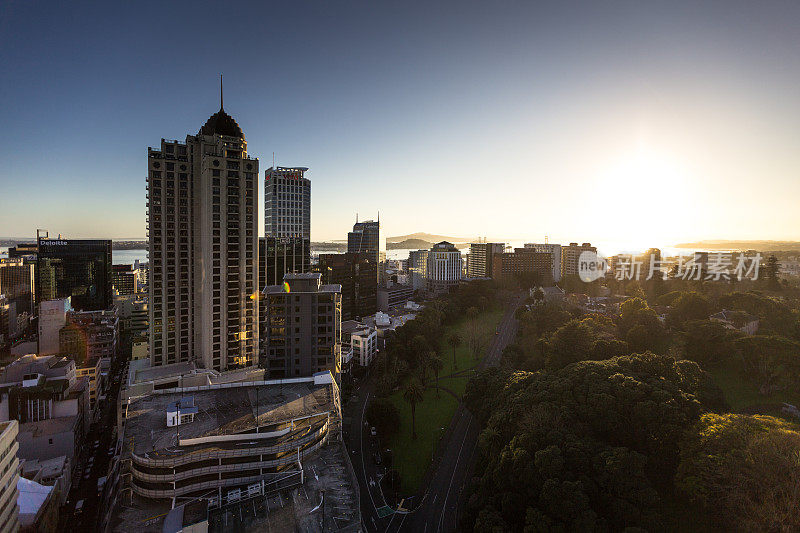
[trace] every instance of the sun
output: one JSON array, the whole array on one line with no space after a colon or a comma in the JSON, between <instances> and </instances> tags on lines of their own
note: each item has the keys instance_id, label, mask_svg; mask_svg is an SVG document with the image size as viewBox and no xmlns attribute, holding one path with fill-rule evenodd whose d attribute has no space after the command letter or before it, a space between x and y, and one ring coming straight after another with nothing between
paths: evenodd
<instances>
[{"instance_id":1,"label":"sun","mask_svg":"<svg viewBox=\"0 0 800 533\"><path fill-rule=\"evenodd\" d=\"M612 223L609 233L615 235L614 239L624 241L630 246L651 246L666 239L670 243L676 234L689 227L694 204L692 193L689 187L688 174L675 157L647 146L641 146L612 160L608 166L600 171L594 186L593 201L598 203L604 212L613 214Z\"/></svg>"}]
</instances>

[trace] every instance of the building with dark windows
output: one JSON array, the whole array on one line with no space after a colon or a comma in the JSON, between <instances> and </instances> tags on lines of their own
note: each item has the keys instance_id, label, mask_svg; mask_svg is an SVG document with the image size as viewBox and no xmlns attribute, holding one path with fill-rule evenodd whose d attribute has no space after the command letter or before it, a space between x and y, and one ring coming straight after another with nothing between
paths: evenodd
<instances>
[{"instance_id":1,"label":"building with dark windows","mask_svg":"<svg viewBox=\"0 0 800 533\"><path fill-rule=\"evenodd\" d=\"M551 252L539 252L531 248L515 248L513 252L506 252L497 256L494 262L493 279L517 280L525 283L548 286L553 285L553 257Z\"/></svg>"},{"instance_id":2,"label":"building with dark windows","mask_svg":"<svg viewBox=\"0 0 800 533\"><path fill-rule=\"evenodd\" d=\"M36 297L38 302L71 297L71 304L74 309L85 311L109 309L113 303L112 276L112 240L57 239L39 238L36 274Z\"/></svg>"},{"instance_id":3,"label":"building with dark windows","mask_svg":"<svg viewBox=\"0 0 800 533\"><path fill-rule=\"evenodd\" d=\"M258 359L258 183L259 161L248 156L244 133L235 120L224 111L221 100L220 109L207 120L196 135L187 135L184 142L162 139L159 148L148 148L148 234L150 258L149 286L150 356L154 366L196 360L200 366L218 371L256 364Z\"/></svg>"},{"instance_id":4,"label":"building with dark windows","mask_svg":"<svg viewBox=\"0 0 800 533\"><path fill-rule=\"evenodd\" d=\"M505 252L505 243L470 243L470 252L468 258L467 275L472 278L491 277L492 273L493 255L502 254Z\"/></svg>"},{"instance_id":5,"label":"building with dark windows","mask_svg":"<svg viewBox=\"0 0 800 533\"><path fill-rule=\"evenodd\" d=\"M336 284L341 286L342 312L342 320L360 319L372 315L377 311L378 301L377 291L378 287L377 273L378 267L374 253L354 253L348 252L343 254L319 254L318 269L322 276L322 281L327 284Z\"/></svg>"},{"instance_id":6,"label":"building with dark windows","mask_svg":"<svg viewBox=\"0 0 800 533\"><path fill-rule=\"evenodd\" d=\"M311 267L309 241L300 237L274 237L268 236L259 238L259 260L261 264L259 270L259 287L263 290L265 286L281 284L286 273L300 273L309 272Z\"/></svg>"},{"instance_id":7,"label":"building with dark windows","mask_svg":"<svg viewBox=\"0 0 800 533\"><path fill-rule=\"evenodd\" d=\"M409 257L407 265L409 284L414 291L426 289L427 262L429 250L413 250L409 252Z\"/></svg>"},{"instance_id":8,"label":"building with dark windows","mask_svg":"<svg viewBox=\"0 0 800 533\"><path fill-rule=\"evenodd\" d=\"M14 247L10 247L8 250L8 258L34 257L37 255L38 249L37 243L19 243Z\"/></svg>"},{"instance_id":9,"label":"building with dark windows","mask_svg":"<svg viewBox=\"0 0 800 533\"><path fill-rule=\"evenodd\" d=\"M340 350L341 308L341 286L321 283L321 275L316 273L289 274L285 275L283 284L266 287L263 294L266 312L262 334L264 338L264 354L261 366L266 369L271 378L289 378L309 376L321 371L331 371L337 380L341 372Z\"/></svg>"},{"instance_id":10,"label":"building with dark windows","mask_svg":"<svg viewBox=\"0 0 800 533\"><path fill-rule=\"evenodd\" d=\"M374 256L375 261L377 265L377 270L376 274L379 282L383 287L386 283L385 274L386 250L386 241L380 228L380 220L375 221L369 220L362 222L356 222L353 227L353 231L348 233L348 240L347 253L353 253L370 254Z\"/></svg>"},{"instance_id":11,"label":"building with dark windows","mask_svg":"<svg viewBox=\"0 0 800 533\"><path fill-rule=\"evenodd\" d=\"M17 313L34 313L35 291L35 263L19 258L10 258L6 259L0 259L0 294L5 295L9 302L15 302Z\"/></svg>"},{"instance_id":12,"label":"building with dark windows","mask_svg":"<svg viewBox=\"0 0 800 533\"><path fill-rule=\"evenodd\" d=\"M118 264L112 266L112 285L117 294L122 295L131 295L138 292L138 281L139 275L132 264Z\"/></svg>"}]
</instances>

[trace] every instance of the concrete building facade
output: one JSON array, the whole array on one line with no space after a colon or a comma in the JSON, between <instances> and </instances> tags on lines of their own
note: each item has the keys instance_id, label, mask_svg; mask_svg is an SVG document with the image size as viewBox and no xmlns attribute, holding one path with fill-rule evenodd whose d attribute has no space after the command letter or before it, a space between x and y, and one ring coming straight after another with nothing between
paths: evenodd
<instances>
[{"instance_id":1,"label":"concrete building facade","mask_svg":"<svg viewBox=\"0 0 800 533\"><path fill-rule=\"evenodd\" d=\"M255 364L258 360L258 306L257 302L258 262L258 159L249 157L244 133L234 119L225 112L221 101L220 110L211 116L196 135L187 135L184 143L162 139L160 148L148 148L148 236L150 255L150 275L149 284L150 356L154 365L194 360L206 367L220 370Z\"/></svg>"}]
</instances>

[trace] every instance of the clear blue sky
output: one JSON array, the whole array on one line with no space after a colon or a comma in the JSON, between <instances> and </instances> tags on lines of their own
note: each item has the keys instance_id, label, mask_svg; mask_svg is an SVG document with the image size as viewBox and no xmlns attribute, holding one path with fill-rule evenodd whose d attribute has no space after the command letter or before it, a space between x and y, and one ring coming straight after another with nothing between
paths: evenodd
<instances>
[{"instance_id":1,"label":"clear blue sky","mask_svg":"<svg viewBox=\"0 0 800 533\"><path fill-rule=\"evenodd\" d=\"M462 236L484 235L514 239L650 241L655 244L702 238L800 238L800 142L800 4L796 2L586 2L289 2L273 3L0 1L0 236L33 236L37 226L75 237L144 237L146 151L163 137L180 139L195 132L218 107L218 74L225 74L225 108L243 127L251 154L260 158L262 170L270 166L274 151L278 165L308 165L312 182L312 239L343 239L358 212L362 219L379 212L389 236L421 231Z\"/></svg>"}]
</instances>

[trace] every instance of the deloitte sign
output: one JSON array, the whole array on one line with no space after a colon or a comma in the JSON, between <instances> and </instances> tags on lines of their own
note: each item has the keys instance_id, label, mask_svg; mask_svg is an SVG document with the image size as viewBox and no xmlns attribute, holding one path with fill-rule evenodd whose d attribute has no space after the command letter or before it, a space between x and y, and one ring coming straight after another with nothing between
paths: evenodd
<instances>
[{"instance_id":1,"label":"deloitte sign","mask_svg":"<svg viewBox=\"0 0 800 533\"><path fill-rule=\"evenodd\" d=\"M609 269L609 265L605 258L592 251L585 251L580 254L578 261L578 274L581 280L585 282L592 282L605 276Z\"/></svg>"}]
</instances>

